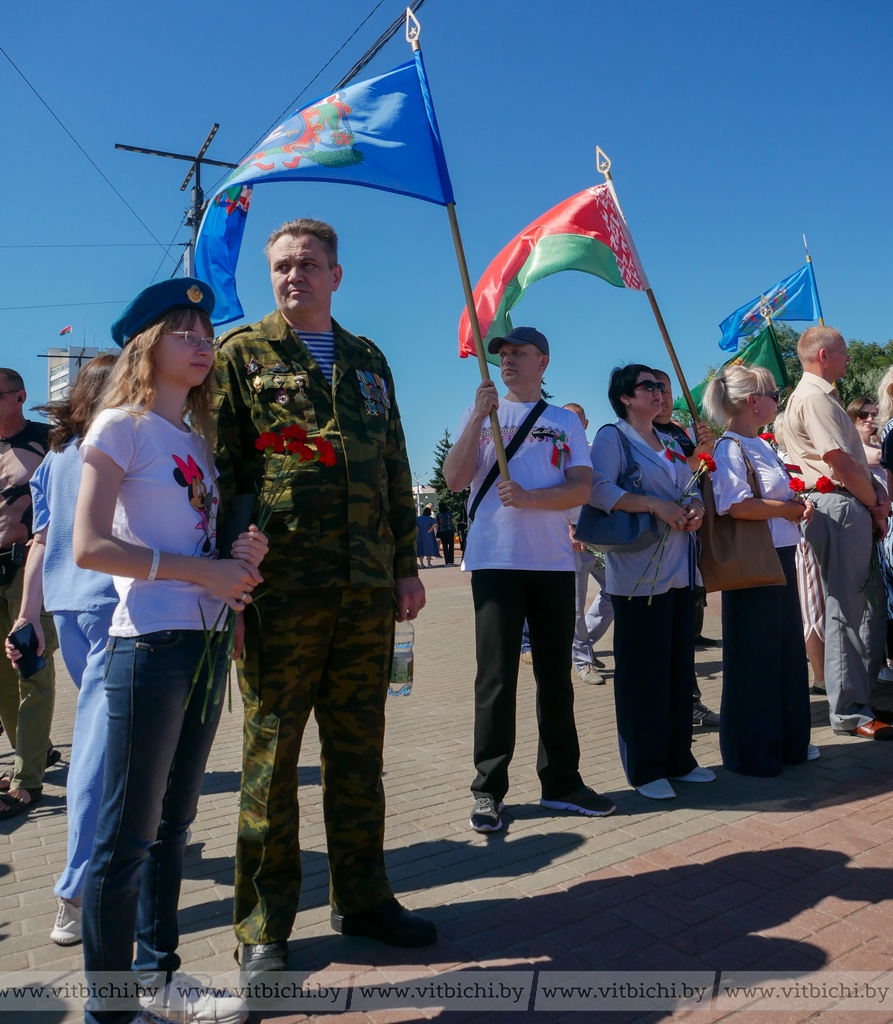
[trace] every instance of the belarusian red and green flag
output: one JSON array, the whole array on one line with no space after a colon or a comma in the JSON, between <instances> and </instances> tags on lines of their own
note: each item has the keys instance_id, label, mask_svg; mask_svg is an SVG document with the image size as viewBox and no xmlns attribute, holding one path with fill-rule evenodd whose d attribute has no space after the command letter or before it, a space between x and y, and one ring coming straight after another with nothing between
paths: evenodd
<instances>
[{"instance_id":1,"label":"belarusian red and green flag","mask_svg":"<svg viewBox=\"0 0 893 1024\"><path fill-rule=\"evenodd\" d=\"M485 348L490 339L507 334L513 329L509 311L520 301L528 285L563 270L577 270L592 274L618 287L646 290L649 286L610 182L587 189L562 202L535 220L509 243L490 264L474 291L474 300ZM464 310L459 323L459 351L462 358L476 354L468 313ZM499 358L488 354L488 361L497 363Z\"/></svg>"},{"instance_id":2,"label":"belarusian red and green flag","mask_svg":"<svg viewBox=\"0 0 893 1024\"><path fill-rule=\"evenodd\" d=\"M767 322L765 326L753 339L749 344L691 390L692 397L700 415L703 410L703 396L707 386L714 376L726 367L742 364L749 367L763 367L770 370L779 389L784 389L790 382L775 331L771 322ZM684 398L680 397L674 403L673 409L681 411L689 411Z\"/></svg>"}]
</instances>

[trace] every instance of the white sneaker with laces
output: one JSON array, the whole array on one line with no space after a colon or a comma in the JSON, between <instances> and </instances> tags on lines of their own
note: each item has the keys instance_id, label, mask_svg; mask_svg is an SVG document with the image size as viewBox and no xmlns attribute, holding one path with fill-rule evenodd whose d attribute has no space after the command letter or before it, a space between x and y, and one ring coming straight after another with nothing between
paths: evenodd
<instances>
[{"instance_id":1,"label":"white sneaker with laces","mask_svg":"<svg viewBox=\"0 0 893 1024\"><path fill-rule=\"evenodd\" d=\"M582 682L593 685L605 685L605 680L594 664L586 664L576 667L576 672Z\"/></svg>"},{"instance_id":2,"label":"white sneaker with laces","mask_svg":"<svg viewBox=\"0 0 893 1024\"><path fill-rule=\"evenodd\" d=\"M60 904L55 923L50 935L51 940L58 945L67 946L82 942L81 909L65 899L60 899Z\"/></svg>"},{"instance_id":3,"label":"white sneaker with laces","mask_svg":"<svg viewBox=\"0 0 893 1024\"><path fill-rule=\"evenodd\" d=\"M140 998L143 1013L152 1024L242 1024L247 1020L249 1012L244 1000L200 980L184 974L175 974L169 984L160 989L154 996L146 995Z\"/></svg>"}]
</instances>

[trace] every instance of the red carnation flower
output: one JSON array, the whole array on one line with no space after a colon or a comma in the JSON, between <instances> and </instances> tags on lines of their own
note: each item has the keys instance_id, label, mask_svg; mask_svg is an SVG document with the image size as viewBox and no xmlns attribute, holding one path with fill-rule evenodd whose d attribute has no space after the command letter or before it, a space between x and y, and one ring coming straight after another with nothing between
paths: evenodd
<instances>
[{"instance_id":1,"label":"red carnation flower","mask_svg":"<svg viewBox=\"0 0 893 1024\"><path fill-rule=\"evenodd\" d=\"M819 493L826 494L832 492L836 488L834 483L828 476L821 476L817 479L815 488Z\"/></svg>"},{"instance_id":2,"label":"red carnation flower","mask_svg":"<svg viewBox=\"0 0 893 1024\"><path fill-rule=\"evenodd\" d=\"M335 465L336 459L334 448L330 442L323 438L317 438L315 441L321 464L328 467Z\"/></svg>"},{"instance_id":3,"label":"red carnation flower","mask_svg":"<svg viewBox=\"0 0 893 1024\"><path fill-rule=\"evenodd\" d=\"M712 456L707 453L700 453L698 457L699 461L706 470L708 472L712 473L716 471L716 464Z\"/></svg>"},{"instance_id":4,"label":"red carnation flower","mask_svg":"<svg viewBox=\"0 0 893 1024\"><path fill-rule=\"evenodd\" d=\"M255 442L256 450L265 451L274 447L276 442L277 435L273 432L269 431L265 431L259 435Z\"/></svg>"},{"instance_id":5,"label":"red carnation flower","mask_svg":"<svg viewBox=\"0 0 893 1024\"><path fill-rule=\"evenodd\" d=\"M776 439L775 435L771 432L763 432L757 436L762 439L768 443L775 443Z\"/></svg>"},{"instance_id":6,"label":"red carnation flower","mask_svg":"<svg viewBox=\"0 0 893 1024\"><path fill-rule=\"evenodd\" d=\"M796 493L799 493L805 490L805 486L804 481L800 479L795 478L790 480L789 485L791 490Z\"/></svg>"},{"instance_id":7,"label":"red carnation flower","mask_svg":"<svg viewBox=\"0 0 893 1024\"><path fill-rule=\"evenodd\" d=\"M307 433L305 429L296 424L289 424L282 428L282 434L286 439L294 441L306 441L307 437Z\"/></svg>"}]
</instances>

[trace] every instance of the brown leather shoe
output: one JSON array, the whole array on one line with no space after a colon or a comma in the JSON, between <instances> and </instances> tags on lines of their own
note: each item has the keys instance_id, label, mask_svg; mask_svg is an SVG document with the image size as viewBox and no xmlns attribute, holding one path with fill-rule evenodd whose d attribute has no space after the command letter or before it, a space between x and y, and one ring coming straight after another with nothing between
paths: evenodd
<instances>
[{"instance_id":1,"label":"brown leather shoe","mask_svg":"<svg viewBox=\"0 0 893 1024\"><path fill-rule=\"evenodd\" d=\"M860 726L850 733L854 735L875 740L893 740L893 726L887 724L877 719L873 720Z\"/></svg>"}]
</instances>

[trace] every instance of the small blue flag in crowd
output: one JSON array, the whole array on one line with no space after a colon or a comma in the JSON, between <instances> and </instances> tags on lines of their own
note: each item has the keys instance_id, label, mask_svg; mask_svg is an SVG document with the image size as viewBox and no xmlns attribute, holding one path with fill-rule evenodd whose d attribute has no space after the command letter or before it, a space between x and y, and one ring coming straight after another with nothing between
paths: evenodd
<instances>
[{"instance_id":1,"label":"small blue flag in crowd","mask_svg":"<svg viewBox=\"0 0 893 1024\"><path fill-rule=\"evenodd\" d=\"M812 263L808 261L805 266L764 293L738 309L718 325L724 334L718 345L726 351L734 352L738 349L739 338L748 336L761 329L769 318L776 320L804 321L821 319L822 313L816 286Z\"/></svg>"},{"instance_id":2,"label":"small blue flag in crowd","mask_svg":"<svg viewBox=\"0 0 893 1024\"><path fill-rule=\"evenodd\" d=\"M352 85L303 107L271 133L256 152L250 154L225 178L205 214L196 249L195 274L212 285L217 300L214 325L225 324L244 315L235 287L235 272L253 185L260 182L302 180L341 182L390 191L442 205L454 203L453 194L421 55L417 49L414 59L379 77Z\"/></svg>"}]
</instances>

